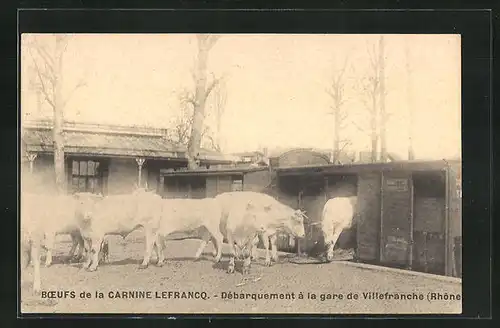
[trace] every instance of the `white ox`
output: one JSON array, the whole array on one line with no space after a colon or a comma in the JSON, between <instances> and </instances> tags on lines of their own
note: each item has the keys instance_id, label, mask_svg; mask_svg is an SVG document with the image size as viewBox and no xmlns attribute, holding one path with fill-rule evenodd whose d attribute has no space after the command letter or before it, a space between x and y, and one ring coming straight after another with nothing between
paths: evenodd
<instances>
[{"instance_id":1,"label":"white ox","mask_svg":"<svg viewBox=\"0 0 500 328\"><path fill-rule=\"evenodd\" d=\"M36 293L40 291L40 250L44 245L47 250L46 259L46 266L50 265L52 261L52 253L54 246L56 235L70 233L73 243L70 253L71 258L77 246L80 246L79 254L81 255L84 249L79 229L77 217L92 207L96 200L101 197L87 193L81 193L74 196L66 195L41 195L37 194L23 193L21 197L21 248L22 254L26 260L26 267L32 260L34 268L34 276L33 291Z\"/></svg>"},{"instance_id":2,"label":"white ox","mask_svg":"<svg viewBox=\"0 0 500 328\"><path fill-rule=\"evenodd\" d=\"M156 239L156 232L159 226L163 200L160 196L153 192L149 192L144 189L138 189L131 194L106 196L103 200L96 204L92 212L86 212L80 223L80 229L83 237L90 245L91 251L84 266L90 271L95 271L99 263L99 253L102 249L105 236L110 235L119 235L125 238L132 232L137 229L142 227L144 230L146 248L143 261L139 268L143 269L148 267L150 257L153 245Z\"/></svg>"},{"instance_id":3,"label":"white ox","mask_svg":"<svg viewBox=\"0 0 500 328\"><path fill-rule=\"evenodd\" d=\"M102 199L103 196L89 193L78 193L74 195L50 195L28 194L24 195L23 210L30 214L26 218L31 221L30 223L37 232L42 234L44 238L44 244L47 251L46 256L45 266L49 267L52 263L52 253L54 248L56 235L69 234L72 240L72 246L68 254L71 261L78 246L79 250L76 259L81 259L84 249L84 241L80 233L79 220L86 212L92 209L98 201Z\"/></svg>"},{"instance_id":4,"label":"white ox","mask_svg":"<svg viewBox=\"0 0 500 328\"><path fill-rule=\"evenodd\" d=\"M185 232L191 232L203 228L202 238L202 242L195 256L197 260L210 239L214 243L215 251L215 262L219 262L222 255L222 249L223 237L220 228L220 223L222 212L220 205L214 198L206 198L204 199L163 199L162 206L161 221L157 233L157 238L156 242L158 257L158 266L162 266L164 262L164 255L163 250L165 246L165 241L169 239L176 239L167 237L172 233Z\"/></svg>"},{"instance_id":5,"label":"white ox","mask_svg":"<svg viewBox=\"0 0 500 328\"><path fill-rule=\"evenodd\" d=\"M229 274L234 272L234 258L236 254L235 243L241 251L241 255L245 258L243 273L247 273L249 269L252 253L255 257L253 250L258 236L262 239L266 253L265 265L271 265L271 255L269 251L269 246L271 246L272 256L275 261L277 258L276 240L278 231L288 233L300 238L305 236L303 221L305 215L300 211L294 209L279 202L271 196L262 193L247 191L240 192L229 192L218 195L214 198L221 204L222 212L220 228L223 235L227 238L230 252L230 259L228 269Z\"/></svg>"},{"instance_id":6,"label":"white ox","mask_svg":"<svg viewBox=\"0 0 500 328\"><path fill-rule=\"evenodd\" d=\"M41 229L41 225L37 215L37 209L34 205L37 201L37 195L28 194L24 194L21 200L21 238L20 243L21 251L21 255L23 266L21 273L27 268L31 260L32 260L34 268L33 277L33 293L39 293L41 288L40 265L40 251L44 237L43 230Z\"/></svg>"},{"instance_id":7,"label":"white ox","mask_svg":"<svg viewBox=\"0 0 500 328\"><path fill-rule=\"evenodd\" d=\"M332 261L334 247L340 235L344 229L350 228L353 222L353 218L355 213L355 209L357 201L357 196L351 197L337 197L328 200L324 206L321 219L321 227L325 243L326 251L326 257L327 261Z\"/></svg>"}]
</instances>

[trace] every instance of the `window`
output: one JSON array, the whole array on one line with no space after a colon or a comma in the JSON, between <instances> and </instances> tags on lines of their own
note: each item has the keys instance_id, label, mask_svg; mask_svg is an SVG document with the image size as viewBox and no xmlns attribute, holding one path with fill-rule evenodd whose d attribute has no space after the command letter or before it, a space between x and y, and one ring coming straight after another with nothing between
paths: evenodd
<instances>
[{"instance_id":1,"label":"window","mask_svg":"<svg viewBox=\"0 0 500 328\"><path fill-rule=\"evenodd\" d=\"M102 193L103 192L102 188L103 184L102 177L102 166L100 162L89 160L73 160L71 163L71 180L70 185L73 193L80 192Z\"/></svg>"}]
</instances>

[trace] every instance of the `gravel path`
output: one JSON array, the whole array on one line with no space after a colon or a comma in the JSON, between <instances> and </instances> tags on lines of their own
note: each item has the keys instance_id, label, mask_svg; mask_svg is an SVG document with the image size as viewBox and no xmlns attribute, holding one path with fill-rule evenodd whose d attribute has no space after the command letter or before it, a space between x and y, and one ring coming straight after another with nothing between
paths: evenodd
<instances>
[{"instance_id":1,"label":"gravel path","mask_svg":"<svg viewBox=\"0 0 500 328\"><path fill-rule=\"evenodd\" d=\"M227 257L223 257L222 263L214 267L211 245L207 247L201 260L194 262L192 258L199 244L198 240L170 241L166 253L168 261L161 269L152 264L148 269L142 270L137 268L142 258L143 246L139 232L123 240L119 237L110 237L110 252L109 263L100 266L96 272L87 272L76 265L61 264L61 260L71 247L68 241L62 237L54 256L54 264L49 268L42 268L42 290L47 291L73 291L75 298L43 299L30 294L31 284L26 279L31 281L32 267L25 269L27 278L23 278L21 312L63 313L154 313L158 314L179 313L321 313L328 314L365 313L369 314L384 313L461 313L461 300L428 300L432 292L437 298L447 294L461 294L461 283L443 282L431 278L391 272L376 271L352 266L339 262L324 264L292 264L283 259L271 267L263 267L263 255L253 266L249 276L243 276L238 272L233 275L226 274ZM404 293L423 298L423 300L379 299L367 299L370 292L383 294ZM143 292L143 298L137 299L117 298L117 293L138 291ZM80 298L81 293L90 293L91 298ZM228 298L229 293L240 297ZM183 298L193 296L199 299ZM99 298L99 291L104 297ZM305 298L299 299L301 293Z\"/></svg>"}]
</instances>

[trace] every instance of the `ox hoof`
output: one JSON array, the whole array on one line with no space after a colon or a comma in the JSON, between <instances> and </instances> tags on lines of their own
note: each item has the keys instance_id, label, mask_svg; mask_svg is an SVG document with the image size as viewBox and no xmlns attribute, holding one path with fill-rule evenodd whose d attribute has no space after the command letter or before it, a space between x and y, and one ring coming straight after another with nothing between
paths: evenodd
<instances>
[{"instance_id":1,"label":"ox hoof","mask_svg":"<svg viewBox=\"0 0 500 328\"><path fill-rule=\"evenodd\" d=\"M229 274L233 274L235 271L235 270L234 266L229 266L227 270L228 275Z\"/></svg>"},{"instance_id":2,"label":"ox hoof","mask_svg":"<svg viewBox=\"0 0 500 328\"><path fill-rule=\"evenodd\" d=\"M97 267L88 267L86 270L89 272L95 272L97 269Z\"/></svg>"},{"instance_id":3,"label":"ox hoof","mask_svg":"<svg viewBox=\"0 0 500 328\"><path fill-rule=\"evenodd\" d=\"M214 258L214 262L216 263L219 263L221 260L221 256L217 256Z\"/></svg>"},{"instance_id":4,"label":"ox hoof","mask_svg":"<svg viewBox=\"0 0 500 328\"><path fill-rule=\"evenodd\" d=\"M50 264L45 264L44 267L46 268L48 268L52 265Z\"/></svg>"},{"instance_id":5,"label":"ox hoof","mask_svg":"<svg viewBox=\"0 0 500 328\"><path fill-rule=\"evenodd\" d=\"M246 267L245 269L245 266L242 270L242 274L245 275L250 273L250 267Z\"/></svg>"},{"instance_id":6,"label":"ox hoof","mask_svg":"<svg viewBox=\"0 0 500 328\"><path fill-rule=\"evenodd\" d=\"M266 260L264 264L266 264L264 265L270 267L272 264L271 260L269 259L270 260Z\"/></svg>"},{"instance_id":7,"label":"ox hoof","mask_svg":"<svg viewBox=\"0 0 500 328\"><path fill-rule=\"evenodd\" d=\"M156 266L159 267L163 267L163 266L165 262L161 261L157 262Z\"/></svg>"},{"instance_id":8,"label":"ox hoof","mask_svg":"<svg viewBox=\"0 0 500 328\"><path fill-rule=\"evenodd\" d=\"M137 267L142 270L144 269L147 269L148 267L148 265L146 264L141 264Z\"/></svg>"},{"instance_id":9,"label":"ox hoof","mask_svg":"<svg viewBox=\"0 0 500 328\"><path fill-rule=\"evenodd\" d=\"M73 257L70 259L70 263L80 263L82 261L83 257Z\"/></svg>"}]
</instances>

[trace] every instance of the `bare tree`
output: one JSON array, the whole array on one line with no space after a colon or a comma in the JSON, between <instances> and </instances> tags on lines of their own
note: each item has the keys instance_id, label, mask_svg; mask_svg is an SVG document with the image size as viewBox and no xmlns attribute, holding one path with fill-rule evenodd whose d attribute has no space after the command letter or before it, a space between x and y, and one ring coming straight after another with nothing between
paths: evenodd
<instances>
[{"instance_id":1,"label":"bare tree","mask_svg":"<svg viewBox=\"0 0 500 328\"><path fill-rule=\"evenodd\" d=\"M386 91L385 86L385 42L384 37L382 34L379 39L379 72L379 76L380 108L380 128L381 158L382 162L386 162L387 158L386 131L386 126L388 118L385 106Z\"/></svg>"},{"instance_id":2,"label":"bare tree","mask_svg":"<svg viewBox=\"0 0 500 328\"><path fill-rule=\"evenodd\" d=\"M68 95L63 96L62 92L63 80L62 70L64 55L68 46L69 36L67 35L56 34L52 39L46 41L54 41L54 47L48 47L48 43L44 42L35 36L28 40L26 46L32 60L36 75L36 82L33 83L34 88L39 92L45 102L51 107L53 114L53 145L56 186L58 192L64 192L66 188L64 157L64 133L63 129L64 117L64 110L73 92L85 84L81 80L71 91Z\"/></svg>"},{"instance_id":3,"label":"bare tree","mask_svg":"<svg viewBox=\"0 0 500 328\"><path fill-rule=\"evenodd\" d=\"M168 138L171 142L182 145L187 146L188 144L192 126L193 118L193 111L191 103L186 102L185 98L186 96L182 95L180 101L180 112L175 118L171 125L171 127L168 131Z\"/></svg>"},{"instance_id":4,"label":"bare tree","mask_svg":"<svg viewBox=\"0 0 500 328\"><path fill-rule=\"evenodd\" d=\"M179 96L180 110L178 114L171 123L168 133L167 137L169 141L179 145L188 146L193 124L194 116L194 107L192 101L192 96L189 91L185 91ZM201 133L201 139L205 138L210 135L210 131L209 127L204 124Z\"/></svg>"},{"instance_id":5,"label":"bare tree","mask_svg":"<svg viewBox=\"0 0 500 328\"><path fill-rule=\"evenodd\" d=\"M368 112L369 122L369 127L368 131L371 139L371 162L377 162L379 141L381 145L381 160L385 161L387 157L386 140L386 125L391 115L385 111L385 99L387 92L385 85L385 63L384 42L383 35L379 40L379 48L375 43L367 47L369 63L368 69L364 77L360 79L359 88L362 96L360 98L364 104L364 109ZM355 122L350 122L361 131L365 132L367 131Z\"/></svg>"},{"instance_id":6,"label":"bare tree","mask_svg":"<svg viewBox=\"0 0 500 328\"><path fill-rule=\"evenodd\" d=\"M360 97L364 104L369 116L369 133L371 141L371 161L374 162L377 160L377 151L379 139L378 130L378 107L377 105L379 96L379 90L380 86L379 81L379 59L376 55L376 48L374 43L372 46L368 46L368 50L369 66L366 74L360 81L360 92L362 93L362 97ZM366 131L358 125L353 124L362 131Z\"/></svg>"},{"instance_id":7,"label":"bare tree","mask_svg":"<svg viewBox=\"0 0 500 328\"><path fill-rule=\"evenodd\" d=\"M413 145L413 131L414 117L413 119L414 106L412 88L413 90L412 81L412 73L410 65L410 54L408 40L406 40L405 45L406 65L407 79L407 89L408 105L409 123L408 146L408 159L412 161L415 157Z\"/></svg>"},{"instance_id":8,"label":"bare tree","mask_svg":"<svg viewBox=\"0 0 500 328\"><path fill-rule=\"evenodd\" d=\"M211 95L211 106L215 120L215 128L214 135L209 134L207 130L205 136L209 141L213 149L219 152L223 151L222 150L221 139L221 134L222 118L224 114L226 108L227 96L226 90L222 80L213 91Z\"/></svg>"},{"instance_id":9,"label":"bare tree","mask_svg":"<svg viewBox=\"0 0 500 328\"><path fill-rule=\"evenodd\" d=\"M327 113L333 116L334 139L333 152L333 156L332 160L334 163L339 161L339 157L344 148L346 147L349 141L340 139L341 131L345 126L345 122L348 114L343 106L346 100L344 96L344 91L345 83L344 76L347 66L347 61L348 57L346 55L342 68L333 73L329 88L327 88L326 93L330 96L332 103L330 107L331 111Z\"/></svg>"},{"instance_id":10,"label":"bare tree","mask_svg":"<svg viewBox=\"0 0 500 328\"><path fill-rule=\"evenodd\" d=\"M188 165L188 169L194 169L198 167L196 159L201 143L204 124L205 107L207 99L211 92L217 85L221 79L213 77L212 80L207 87L207 65L209 52L215 44L219 38L219 36L206 34L197 34L198 48L197 63L194 76L195 84L195 91L193 96L189 99L192 104L194 109L193 114L193 120L188 145L187 153Z\"/></svg>"}]
</instances>

